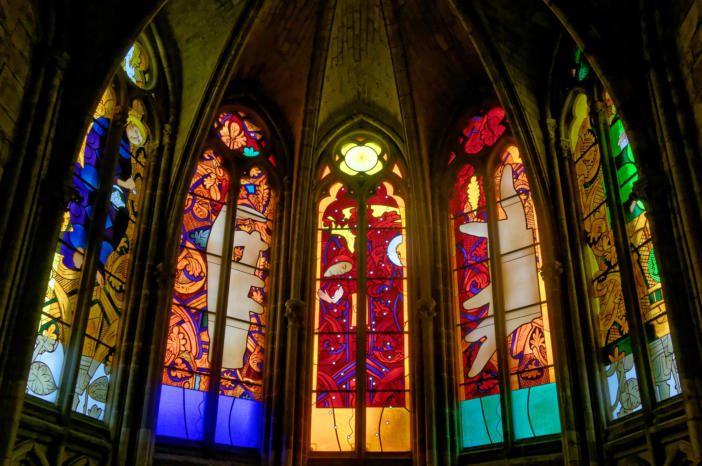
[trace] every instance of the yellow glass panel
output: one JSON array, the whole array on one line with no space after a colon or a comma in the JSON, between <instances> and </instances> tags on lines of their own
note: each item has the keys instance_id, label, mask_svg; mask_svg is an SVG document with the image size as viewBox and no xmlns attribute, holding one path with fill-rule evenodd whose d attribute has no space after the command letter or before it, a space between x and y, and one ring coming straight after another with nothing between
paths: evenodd
<instances>
[{"instance_id":1,"label":"yellow glass panel","mask_svg":"<svg viewBox=\"0 0 702 466\"><path fill-rule=\"evenodd\" d=\"M572 152L575 152L576 147L580 138L581 132L581 124L587 116L589 107L587 97L585 94L581 94L576 97L572 111L573 123L570 127L569 134L570 143Z\"/></svg>"},{"instance_id":2,"label":"yellow glass panel","mask_svg":"<svg viewBox=\"0 0 702 466\"><path fill-rule=\"evenodd\" d=\"M378 155L382 152L382 148L376 143L372 142L368 142L365 144L368 148L369 147L375 151Z\"/></svg>"},{"instance_id":3,"label":"yellow glass panel","mask_svg":"<svg viewBox=\"0 0 702 466\"><path fill-rule=\"evenodd\" d=\"M312 399L311 428L310 449L313 451L355 451L355 417L353 408L318 408L315 404L316 394L312 394Z\"/></svg>"},{"instance_id":4,"label":"yellow glass panel","mask_svg":"<svg viewBox=\"0 0 702 466\"><path fill-rule=\"evenodd\" d=\"M376 452L401 452L410 450L411 428L409 410L405 408L375 407L370 408L366 408L366 450Z\"/></svg>"},{"instance_id":5,"label":"yellow glass panel","mask_svg":"<svg viewBox=\"0 0 702 466\"><path fill-rule=\"evenodd\" d=\"M319 346L319 335L315 333L314 337L313 354L313 364L312 368L313 372L312 377L313 386L313 390L316 390L317 386L317 373L319 357L318 350ZM319 305L316 306L318 315ZM315 328L317 325L315 319ZM315 409L313 407L313 412Z\"/></svg>"},{"instance_id":6,"label":"yellow glass panel","mask_svg":"<svg viewBox=\"0 0 702 466\"><path fill-rule=\"evenodd\" d=\"M358 144L349 142L342 145L341 150L340 149L341 154L345 156L348 151L352 148L357 146Z\"/></svg>"},{"instance_id":7,"label":"yellow glass panel","mask_svg":"<svg viewBox=\"0 0 702 466\"><path fill-rule=\"evenodd\" d=\"M318 226L323 225L323 216L326 209L336 198L338 191L344 186L340 183L336 183L330 187L328 196L324 198L319 202L318 216Z\"/></svg>"},{"instance_id":8,"label":"yellow glass panel","mask_svg":"<svg viewBox=\"0 0 702 466\"><path fill-rule=\"evenodd\" d=\"M347 165L345 161L342 161L339 165L339 169L343 172L352 176L357 174L358 172L354 170L353 170Z\"/></svg>"},{"instance_id":9,"label":"yellow glass panel","mask_svg":"<svg viewBox=\"0 0 702 466\"><path fill-rule=\"evenodd\" d=\"M371 169L365 172L367 173L365 174L372 175L381 171L383 167L383 166L382 162L378 160L375 166Z\"/></svg>"},{"instance_id":10,"label":"yellow glass panel","mask_svg":"<svg viewBox=\"0 0 702 466\"><path fill-rule=\"evenodd\" d=\"M664 314L659 316L648 324L653 328L653 332L656 339L664 336L670 333L668 320L667 319L667 315Z\"/></svg>"}]
</instances>

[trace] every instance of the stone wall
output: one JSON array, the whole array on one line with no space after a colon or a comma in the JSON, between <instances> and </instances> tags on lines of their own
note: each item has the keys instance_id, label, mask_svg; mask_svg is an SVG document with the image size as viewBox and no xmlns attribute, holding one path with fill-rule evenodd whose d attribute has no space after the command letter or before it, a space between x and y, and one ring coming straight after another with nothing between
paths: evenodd
<instances>
[{"instance_id":1,"label":"stone wall","mask_svg":"<svg viewBox=\"0 0 702 466\"><path fill-rule=\"evenodd\" d=\"M680 64L683 78L690 97L690 105L693 111L698 128L702 128L702 0L690 0L679 12L679 31L677 37L677 46L680 58ZM702 147L702 134L698 131L698 139Z\"/></svg>"},{"instance_id":2,"label":"stone wall","mask_svg":"<svg viewBox=\"0 0 702 466\"><path fill-rule=\"evenodd\" d=\"M29 80L33 51L33 47L36 43L37 23L37 13L33 8L32 3L26 0L0 0L0 180L2 179L3 169L8 160L15 137L22 107L22 103Z\"/></svg>"}]
</instances>

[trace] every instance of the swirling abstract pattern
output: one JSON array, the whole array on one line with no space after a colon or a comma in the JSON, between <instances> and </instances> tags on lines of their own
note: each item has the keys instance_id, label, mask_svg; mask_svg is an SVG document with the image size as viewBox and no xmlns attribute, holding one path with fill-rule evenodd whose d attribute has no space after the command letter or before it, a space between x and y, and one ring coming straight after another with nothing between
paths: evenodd
<instances>
[{"instance_id":1,"label":"swirling abstract pattern","mask_svg":"<svg viewBox=\"0 0 702 466\"><path fill-rule=\"evenodd\" d=\"M357 202L350 194L347 186L337 183L330 188L329 194L320 201L318 239L317 300L315 319L315 345L311 447L318 451L353 451L356 447L356 416L359 409L364 409L366 420L364 448L369 451L407 451L409 447L409 413L408 408L409 378L406 291L406 259L404 201L394 193L393 185L385 182L377 185L372 196L366 202L365 225L359 226ZM357 382L358 366L357 342L360 334L365 340L363 363L366 376L361 403L357 403ZM363 301L366 328L357 328L359 299ZM359 227L365 235L365 245L360 248L358 243ZM365 270L365 277L359 277L359 270ZM359 290L359 282L366 285Z\"/></svg>"},{"instance_id":2,"label":"swirling abstract pattern","mask_svg":"<svg viewBox=\"0 0 702 466\"><path fill-rule=\"evenodd\" d=\"M221 158L214 150L206 150L199 160L186 198L166 350L162 392L157 429L157 434L203 441L206 422L216 422L214 442L243 447L256 447L259 442L258 427L261 421L263 368L268 299L270 259L276 203L276 199L265 170L257 166L246 169L239 180L239 191L236 197L236 213L232 227L225 226L232 182ZM226 309L217 311L222 265L227 263L222 254L227 228L233 228L232 256L229 262ZM224 320L224 335L220 369L214 380L212 348L216 322L221 316ZM217 400L207 396L211 383L217 383ZM207 418L208 406L216 403L216 420Z\"/></svg>"}]
</instances>

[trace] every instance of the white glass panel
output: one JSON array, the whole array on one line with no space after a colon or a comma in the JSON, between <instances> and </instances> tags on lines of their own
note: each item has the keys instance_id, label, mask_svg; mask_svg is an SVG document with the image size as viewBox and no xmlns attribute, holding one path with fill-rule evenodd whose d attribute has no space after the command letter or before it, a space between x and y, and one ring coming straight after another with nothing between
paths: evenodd
<instances>
[{"instance_id":1,"label":"white glass panel","mask_svg":"<svg viewBox=\"0 0 702 466\"><path fill-rule=\"evenodd\" d=\"M223 248L223 242L226 223L227 207L225 204L222 208L211 228L207 242L207 254L221 256Z\"/></svg>"},{"instance_id":2,"label":"white glass panel","mask_svg":"<svg viewBox=\"0 0 702 466\"><path fill-rule=\"evenodd\" d=\"M520 308L539 302L538 271L533 247L524 249L507 254L502 257L502 276L504 283L504 309L509 310Z\"/></svg>"},{"instance_id":3,"label":"white glass panel","mask_svg":"<svg viewBox=\"0 0 702 466\"><path fill-rule=\"evenodd\" d=\"M221 259L220 257L208 255L207 260L208 271L207 272L207 309L212 312L216 312L217 295L219 286L221 263Z\"/></svg>"}]
</instances>

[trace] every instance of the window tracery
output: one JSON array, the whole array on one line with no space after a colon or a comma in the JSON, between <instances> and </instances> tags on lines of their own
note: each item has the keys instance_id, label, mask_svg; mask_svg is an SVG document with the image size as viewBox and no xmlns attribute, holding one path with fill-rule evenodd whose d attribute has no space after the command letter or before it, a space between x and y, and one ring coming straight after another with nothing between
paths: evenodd
<instances>
[{"instance_id":1,"label":"window tracery","mask_svg":"<svg viewBox=\"0 0 702 466\"><path fill-rule=\"evenodd\" d=\"M263 370L270 284L270 266L278 201L274 181L274 159L262 128L246 110L224 107L213 126L213 134L196 165L185 202L169 325L156 430L158 436L246 448L257 448L260 444L263 409Z\"/></svg>"},{"instance_id":2,"label":"window tracery","mask_svg":"<svg viewBox=\"0 0 702 466\"><path fill-rule=\"evenodd\" d=\"M455 293L456 329L460 348L459 389L461 444L463 448L512 442L561 432L545 288L540 272L543 262L537 220L526 171L516 145L497 144L493 151L485 148L495 144L505 131L503 110L496 107L471 119L449 158L449 163L462 162L454 168L455 181L449 202L450 222L455 251L452 257ZM482 130L487 136L483 137L475 129L475 121L486 120Z\"/></svg>"},{"instance_id":3,"label":"window tracery","mask_svg":"<svg viewBox=\"0 0 702 466\"><path fill-rule=\"evenodd\" d=\"M346 138L333 157L333 163L323 166L322 175L326 188L318 203L316 281L316 301L313 326L314 332L310 441L311 452L350 452L357 456L378 452L410 452L409 347L407 293L407 261L405 201L401 193L401 171L381 142L374 137L364 134Z\"/></svg>"},{"instance_id":4,"label":"window tracery","mask_svg":"<svg viewBox=\"0 0 702 466\"><path fill-rule=\"evenodd\" d=\"M72 187L74 191L64 211L27 381L27 393L33 396L96 419L103 421L111 393L111 382L122 318L129 294L130 269L136 246L136 229L149 159L153 154L156 94L142 92L142 87L128 75L128 68L123 68L104 92L94 112L73 169ZM156 69L157 62L148 45L140 45L140 54L145 62L142 71L150 73ZM158 83L152 77L149 88L154 90Z\"/></svg>"},{"instance_id":5,"label":"window tracery","mask_svg":"<svg viewBox=\"0 0 702 466\"><path fill-rule=\"evenodd\" d=\"M617 420L681 393L681 387L667 319L667 313L651 231L644 203L634 195L634 184L639 176L627 134L612 100L605 90L602 95L603 115L592 111L593 97L583 90L577 90L570 105L567 131L575 177L573 184L577 190L578 208L586 246L583 250L587 272L591 277L590 296L597 332L596 338L599 347L598 364L602 373L608 420ZM650 385L654 398L647 401L640 386L643 382ZM643 341L645 346L637 345L635 341Z\"/></svg>"}]
</instances>

